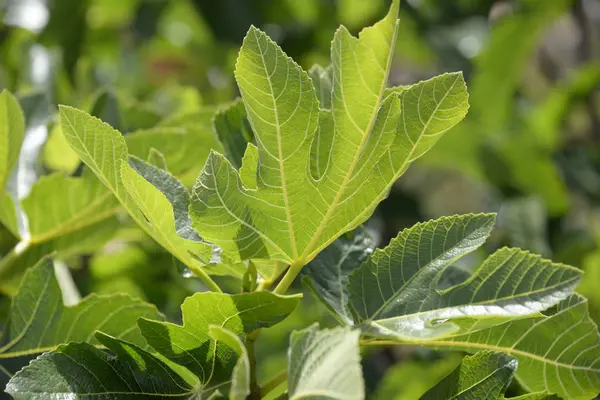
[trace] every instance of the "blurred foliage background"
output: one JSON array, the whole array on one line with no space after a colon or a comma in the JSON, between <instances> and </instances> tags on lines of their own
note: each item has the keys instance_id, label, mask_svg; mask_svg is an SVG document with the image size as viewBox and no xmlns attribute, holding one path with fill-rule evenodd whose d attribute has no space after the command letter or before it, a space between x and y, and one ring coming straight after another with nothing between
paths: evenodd
<instances>
[{"instance_id":1,"label":"blurred foliage background","mask_svg":"<svg viewBox=\"0 0 600 400\"><path fill-rule=\"evenodd\" d=\"M466 120L453 130L401 178L367 224L379 244L385 244L403 228L430 218L458 213L490 211L499 213L498 228L485 248L461 262L474 269L487 253L503 245L517 246L584 269L586 274L579 290L590 299L591 314L600 322L600 167L600 3L592 0L405 0L401 6L401 24L390 85L410 84L446 71L463 71L468 81L471 108ZM57 104L68 104L87 110L127 134L131 153L146 155L149 149L139 137L174 120L191 131L184 142L157 136L155 145L178 170L173 172L190 186L198 175L209 148L219 148L212 131L212 118L215 108L234 99L238 94L232 70L244 34L252 23L264 30L306 69L316 63L328 65L330 40L339 23L354 33L378 20L387 11L388 1L377 0L0 0L0 87L17 93L27 116L27 132L19 166L18 197L26 198L35 180L54 171L80 176L82 167L55 124ZM125 291L156 304L171 320L178 320L181 300L202 287L121 214L73 238L58 238L51 246L70 268L80 293ZM459 362L457 357L412 348L400 347L370 351L364 354L365 375L371 399L414 399ZM289 330L316 320L328 321L323 308L307 295L301 308L280 326L266 330L259 340L263 363L260 376L267 378L283 367ZM42 246L10 266L10 274L0 277L0 316L4 316L23 269L50 250ZM0 254L9 255L17 240L0 225ZM235 291L235 283L222 278Z\"/></svg>"}]
</instances>

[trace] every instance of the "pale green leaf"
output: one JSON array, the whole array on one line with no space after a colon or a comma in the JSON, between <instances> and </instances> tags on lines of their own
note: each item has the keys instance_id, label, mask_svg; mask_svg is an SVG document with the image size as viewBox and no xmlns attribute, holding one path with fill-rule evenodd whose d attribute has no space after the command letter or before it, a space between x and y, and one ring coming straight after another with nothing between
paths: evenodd
<instances>
[{"instance_id":1,"label":"pale green leaf","mask_svg":"<svg viewBox=\"0 0 600 400\"><path fill-rule=\"evenodd\" d=\"M372 239L364 228L360 228L352 232L343 235L330 245L302 270L301 275L306 277L305 280L309 287L322 302L338 317L345 323L352 323L353 319L351 311L348 306L348 294L347 287L349 274L360 265L374 251L374 244Z\"/></svg>"},{"instance_id":2,"label":"pale green leaf","mask_svg":"<svg viewBox=\"0 0 600 400\"><path fill-rule=\"evenodd\" d=\"M5 257L0 262L0 289L10 292L11 281L17 281L26 268L37 263L43 257L54 253L56 257L63 257L77 251L94 250L111 238L117 228L116 214L120 208L115 198L87 169L81 178L68 177L60 173L43 176L33 184L30 192L21 202L22 211L27 220L27 230L18 245Z\"/></svg>"},{"instance_id":3,"label":"pale green leaf","mask_svg":"<svg viewBox=\"0 0 600 400\"><path fill-rule=\"evenodd\" d=\"M13 171L17 163L25 133L25 122L23 112L18 101L11 93L3 89L0 93L0 222L17 237L19 237L19 230L17 218L17 212L13 199L5 190L10 175Z\"/></svg>"},{"instance_id":4,"label":"pale green leaf","mask_svg":"<svg viewBox=\"0 0 600 400\"><path fill-rule=\"evenodd\" d=\"M204 387L212 387L229 381L236 361L230 348L212 339L209 334L209 325L216 325L226 329L242 338L259 328L268 327L279 322L295 309L302 296L280 296L267 292L256 292L247 294L232 295L217 293L198 293L186 299L182 306L183 326L140 318L138 324L148 343L158 352L170 360L185 367L197 375Z\"/></svg>"},{"instance_id":5,"label":"pale green leaf","mask_svg":"<svg viewBox=\"0 0 600 400\"><path fill-rule=\"evenodd\" d=\"M245 400L250 393L250 363L248 355L243 343L234 333L218 326L211 325L213 326L209 326L209 333L212 339L216 341L221 341L234 351L237 355L238 359L232 373L231 385L229 392L229 400Z\"/></svg>"},{"instance_id":6,"label":"pale green leaf","mask_svg":"<svg viewBox=\"0 0 600 400\"><path fill-rule=\"evenodd\" d=\"M30 193L22 202L23 209L28 217L30 237L28 242L35 243L40 243L51 239L80 229L111 217L115 215L119 208L119 204L111 193L92 175L87 170L83 177L79 178L68 177L61 173L57 173L42 177L33 186Z\"/></svg>"},{"instance_id":7,"label":"pale green leaf","mask_svg":"<svg viewBox=\"0 0 600 400\"><path fill-rule=\"evenodd\" d=\"M505 391L510 383L518 366L517 360L502 353L497 353L485 351L464 358L460 366L423 395L422 400L452 399L461 400L501 400Z\"/></svg>"},{"instance_id":8,"label":"pale green leaf","mask_svg":"<svg viewBox=\"0 0 600 400\"><path fill-rule=\"evenodd\" d=\"M205 273L200 267L211 260L212 246L206 243L190 242L176 234L172 207L165 195L153 186L128 165L128 150L122 135L108 125L82 111L66 106L60 106L60 116L63 132L68 142L84 162L113 194L138 225L151 237L199 276L204 277Z\"/></svg>"},{"instance_id":9,"label":"pale green leaf","mask_svg":"<svg viewBox=\"0 0 600 400\"><path fill-rule=\"evenodd\" d=\"M110 350L114 355L98 349L86 343L73 343L59 346L56 350L42 355L14 376L7 387L7 392L11 394L15 400L46 400L103 398L116 400L123 399L150 399L154 398L185 399L195 398L196 389L174 371L165 363L137 346L117 338L99 332L95 335L98 342Z\"/></svg>"},{"instance_id":10,"label":"pale green leaf","mask_svg":"<svg viewBox=\"0 0 600 400\"><path fill-rule=\"evenodd\" d=\"M457 259L481 246L489 235L495 220L495 214L470 215L446 217L419 224L403 231L383 249L379 249L357 269L349 275L349 300L357 325L370 335L391 336L408 340L431 339L476 330L503 323L509 320L539 313L569 296L580 279L581 271L572 267L552 262L518 249L503 248L491 255L468 279L448 287L448 283L453 281L453 268L448 269Z\"/></svg>"},{"instance_id":11,"label":"pale green leaf","mask_svg":"<svg viewBox=\"0 0 600 400\"><path fill-rule=\"evenodd\" d=\"M365 398L365 391L360 362L359 345L359 331L345 328L318 330L316 324L304 330L292 332L288 354L288 392L290 400L311 398L325 400L361 400Z\"/></svg>"},{"instance_id":12,"label":"pale green leaf","mask_svg":"<svg viewBox=\"0 0 600 400\"><path fill-rule=\"evenodd\" d=\"M23 113L17 99L7 90L0 91L0 194L4 191L9 176L16 165L25 133L25 125Z\"/></svg>"},{"instance_id":13,"label":"pale green leaf","mask_svg":"<svg viewBox=\"0 0 600 400\"><path fill-rule=\"evenodd\" d=\"M396 38L398 5L396 0L386 18L354 38L343 28L339 29L332 44L332 85L331 112L321 110L312 79L261 31L252 27L245 38L237 61L235 73L250 124L255 135L258 153L256 189L245 187L237 171L223 156L212 153L194 188L190 214L195 228L201 236L243 259L258 258L277 259L297 268L307 263L342 234L361 224L385 196L392 184L414 160L423 154L449 129L463 118L468 108L465 84L460 74L447 74L413 86L400 94L387 95L385 90Z\"/></svg>"},{"instance_id":14,"label":"pale green leaf","mask_svg":"<svg viewBox=\"0 0 600 400\"><path fill-rule=\"evenodd\" d=\"M504 325L428 343L426 345L438 348L449 348L470 351L489 350L503 352L517 358L519 365L517 372L517 378L528 391L546 391L550 393L556 393L562 397L572 399L589 399L600 393L600 337L595 323L590 320L585 299L577 295L571 295L545 316L534 317L512 321Z\"/></svg>"},{"instance_id":15,"label":"pale green leaf","mask_svg":"<svg viewBox=\"0 0 600 400\"><path fill-rule=\"evenodd\" d=\"M136 322L139 317L162 319L155 307L125 295L118 294L101 296L93 294L85 298L75 306L67 307L63 304L63 298L50 261L45 261L29 269L24 277L22 285L12 302L9 319L0 341L0 365L5 372L11 373L23 366L29 359L43 352L51 350L60 344L75 341L81 341L99 345L93 336L97 329L114 336L141 346L145 346L145 341L137 327Z\"/></svg>"}]
</instances>

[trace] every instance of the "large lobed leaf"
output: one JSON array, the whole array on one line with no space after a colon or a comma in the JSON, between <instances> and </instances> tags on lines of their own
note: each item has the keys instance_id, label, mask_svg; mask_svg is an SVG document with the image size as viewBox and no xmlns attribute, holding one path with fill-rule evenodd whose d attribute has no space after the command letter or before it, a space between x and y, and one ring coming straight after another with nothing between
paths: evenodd
<instances>
[{"instance_id":1,"label":"large lobed leaf","mask_svg":"<svg viewBox=\"0 0 600 400\"><path fill-rule=\"evenodd\" d=\"M329 107L328 95L316 94L312 79L271 40L264 33L253 27L246 36L237 61L235 74L257 145L255 150L249 145L239 173L225 157L213 152L194 188L190 211L194 227L203 237L244 259L257 258L276 259L300 268L343 233L354 228L367 218L395 180L405 171L409 164L429 149L441 135L462 119L468 109L466 89L461 74L449 74L391 93L385 90L396 37L398 5L396 0L385 19L353 38L343 26L337 31L332 46L332 65L331 70L311 71L320 89L332 85L331 110L320 109L319 98Z\"/></svg>"},{"instance_id":2,"label":"large lobed leaf","mask_svg":"<svg viewBox=\"0 0 600 400\"><path fill-rule=\"evenodd\" d=\"M118 338L128 341L139 346L146 346L145 341L137 327L137 318L143 317L161 320L162 316L153 306L125 295L90 295L74 306L68 307L64 306L61 290L54 274L54 270L50 262L45 261L27 271L17 294L12 301L9 317L0 341L0 371L9 377L32 358L43 352L51 350L60 344L72 341L86 342L95 345L100 345L94 338L94 331L100 330Z\"/></svg>"}]
</instances>

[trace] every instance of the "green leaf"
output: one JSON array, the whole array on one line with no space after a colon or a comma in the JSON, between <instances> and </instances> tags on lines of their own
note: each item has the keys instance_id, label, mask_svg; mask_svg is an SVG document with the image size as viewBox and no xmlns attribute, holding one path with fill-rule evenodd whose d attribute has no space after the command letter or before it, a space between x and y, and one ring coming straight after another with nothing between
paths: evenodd
<instances>
[{"instance_id":1,"label":"green leaf","mask_svg":"<svg viewBox=\"0 0 600 400\"><path fill-rule=\"evenodd\" d=\"M41 177L32 187L30 192L21 202L21 207L27 220L27 229L23 234L21 241L8 256L0 260L0 281L17 280L22 272L28 267L37 263L42 257L53 254L60 258L77 250L89 249L93 250L105 243L116 231L118 224L114 215L121 209L115 198L89 171L85 171L82 177L77 178L67 177L61 173L57 173Z\"/></svg>"},{"instance_id":2,"label":"green leaf","mask_svg":"<svg viewBox=\"0 0 600 400\"><path fill-rule=\"evenodd\" d=\"M306 277L304 280L319 299L333 312L334 316L339 317L343 323L352 323L353 317L348 305L348 294L347 287L349 274L358 267L374 251L374 244L372 239L363 227L342 236L330 245L302 270L301 274Z\"/></svg>"},{"instance_id":3,"label":"green leaf","mask_svg":"<svg viewBox=\"0 0 600 400\"><path fill-rule=\"evenodd\" d=\"M424 343L428 346L438 348L447 348L471 351L487 350L503 352L517 358L519 365L516 378L530 391L547 391L571 399L589 399L597 395L600 388L600 335L594 322L590 320L587 307L587 300L578 295L572 295L557 305L556 309L542 316L512 321L499 327L495 327L468 334L453 336L447 339Z\"/></svg>"},{"instance_id":4,"label":"green leaf","mask_svg":"<svg viewBox=\"0 0 600 400\"><path fill-rule=\"evenodd\" d=\"M8 180L17 163L25 133L25 122L23 112L18 101L11 93L3 89L0 93L0 222L17 237L19 237L19 232L14 201L5 191Z\"/></svg>"},{"instance_id":5,"label":"green leaf","mask_svg":"<svg viewBox=\"0 0 600 400\"><path fill-rule=\"evenodd\" d=\"M7 392L11 394L15 400L62 399L66 397L73 399L85 399L97 397L112 399L157 398L190 399L197 393L194 387L175 372L165 363L137 346L120 339L98 332L95 336L98 342L112 351L114 356L86 343L73 343L59 346L56 350L42 355L14 376L7 387Z\"/></svg>"},{"instance_id":6,"label":"green leaf","mask_svg":"<svg viewBox=\"0 0 600 400\"><path fill-rule=\"evenodd\" d=\"M464 358L460 366L421 397L422 400L452 399L469 400L477 400L481 399L496 400L504 399L503 395L511 381L517 368L518 363L515 358L499 353L484 351Z\"/></svg>"},{"instance_id":7,"label":"green leaf","mask_svg":"<svg viewBox=\"0 0 600 400\"><path fill-rule=\"evenodd\" d=\"M213 250L210 244L187 241L176 234L172 207L165 195L153 186L128 165L129 154L122 135L108 125L82 111L62 105L60 111L61 122L66 139L84 162L113 194L138 225L151 237L200 277L215 290L220 290L206 275L201 266L209 262Z\"/></svg>"},{"instance_id":8,"label":"green leaf","mask_svg":"<svg viewBox=\"0 0 600 400\"><path fill-rule=\"evenodd\" d=\"M53 349L60 344L75 341L81 341L99 345L93 336L96 330L101 330L116 337L146 347L145 341L137 327L136 322L139 317L162 319L161 315L153 306L125 295L118 294L102 296L93 294L85 298L75 306L67 307L63 304L62 294L50 262L45 261L27 271L23 279L23 283L11 304L9 319L0 341L0 365L5 372L10 374L21 367L33 356Z\"/></svg>"},{"instance_id":9,"label":"green leaf","mask_svg":"<svg viewBox=\"0 0 600 400\"><path fill-rule=\"evenodd\" d=\"M234 167L239 169L242 164L242 159L245 153L247 144L254 140L254 134L249 122L244 107L244 103L239 99L231 103L228 107L218 111L214 118L214 128L224 148L224 154Z\"/></svg>"},{"instance_id":10,"label":"green leaf","mask_svg":"<svg viewBox=\"0 0 600 400\"><path fill-rule=\"evenodd\" d=\"M256 189L246 186L231 163L213 151L193 190L190 212L194 227L201 236L243 259L258 258L275 259L289 264L297 271L342 234L361 224L386 195L391 185L413 161L425 152L449 129L463 118L468 108L466 88L461 74L447 74L413 86L400 94L387 95L385 90L396 38L398 5L396 0L385 19L353 38L344 27L339 29L332 44L333 87L331 113L320 109L318 98L309 75L262 32L252 26L245 38L237 61L235 73L250 124L255 134L258 156L256 171ZM318 153L312 146L317 138L321 142ZM311 155L320 161L311 168Z\"/></svg>"},{"instance_id":11,"label":"green leaf","mask_svg":"<svg viewBox=\"0 0 600 400\"><path fill-rule=\"evenodd\" d=\"M243 338L257 329L271 326L282 320L296 308L301 296L280 296L267 292L257 292L246 294L233 295L205 292L188 297L182 305L183 326L170 323L157 322L142 318L138 323L141 330L148 343L158 352L170 360L185 367L197 375L204 387L212 387L229 381L236 361L230 348L211 338L209 331L209 325L216 325L226 329Z\"/></svg>"},{"instance_id":12,"label":"green leaf","mask_svg":"<svg viewBox=\"0 0 600 400\"><path fill-rule=\"evenodd\" d=\"M192 173L197 176L208 156L210 149L222 150L222 148L213 132L210 123L214 111L209 109L201 113L196 113L163 122L160 126L151 129L134 132L125 136L125 140L130 154L146 160L152 148L159 151L164 157L172 173L177 176L185 176Z\"/></svg>"},{"instance_id":13,"label":"green leaf","mask_svg":"<svg viewBox=\"0 0 600 400\"><path fill-rule=\"evenodd\" d=\"M0 194L4 191L9 176L17 162L25 132L25 125L23 113L17 99L7 90L0 91Z\"/></svg>"},{"instance_id":14,"label":"green leaf","mask_svg":"<svg viewBox=\"0 0 600 400\"><path fill-rule=\"evenodd\" d=\"M86 227L114 216L119 209L119 204L109 191L90 173L86 172L83 177L79 178L66 177L63 173L57 173L41 177L33 186L30 193L22 202L23 209L28 217L30 237L28 242L35 243L40 243Z\"/></svg>"},{"instance_id":15,"label":"green leaf","mask_svg":"<svg viewBox=\"0 0 600 400\"><path fill-rule=\"evenodd\" d=\"M212 339L216 341L221 341L234 351L237 355L238 359L233 370L231 381L231 386L229 392L229 400L245 400L250 393L250 361L245 347L241 340L232 332L217 326L211 325L213 326L209 326L209 333Z\"/></svg>"},{"instance_id":16,"label":"green leaf","mask_svg":"<svg viewBox=\"0 0 600 400\"><path fill-rule=\"evenodd\" d=\"M316 324L306 329L292 332L288 354L288 392L290 400L312 398L338 400L336 399L360 400L365 398L365 391L360 362L359 347L359 331L341 328L318 330Z\"/></svg>"},{"instance_id":17,"label":"green leaf","mask_svg":"<svg viewBox=\"0 0 600 400\"><path fill-rule=\"evenodd\" d=\"M450 373L460 364L461 358L457 354L452 354L444 358L434 361L429 359L421 360L408 360L396 364L387 369L382 380L378 385L377 389L372 397L372 400L410 400L419 399L429 389L440 380Z\"/></svg>"},{"instance_id":18,"label":"green leaf","mask_svg":"<svg viewBox=\"0 0 600 400\"><path fill-rule=\"evenodd\" d=\"M378 336L390 336L407 340L421 340L438 338L461 332L468 332L503 323L509 320L535 314L548 308L569 296L580 279L581 271L569 266L553 263L540 257L521 250L504 248L491 255L468 279L448 287L448 281L456 280L454 268L449 268L457 259L481 246L489 235L495 220L495 214L472 214L462 216L446 217L419 224L403 231L384 249L379 249L357 269L349 275L349 299L355 318L355 322L366 334Z\"/></svg>"}]
</instances>

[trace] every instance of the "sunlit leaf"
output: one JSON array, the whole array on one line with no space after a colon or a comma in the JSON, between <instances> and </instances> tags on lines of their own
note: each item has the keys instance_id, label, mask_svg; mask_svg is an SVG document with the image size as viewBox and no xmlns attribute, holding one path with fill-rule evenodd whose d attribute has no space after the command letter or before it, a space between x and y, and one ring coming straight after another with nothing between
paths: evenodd
<instances>
[{"instance_id":1,"label":"sunlit leaf","mask_svg":"<svg viewBox=\"0 0 600 400\"><path fill-rule=\"evenodd\" d=\"M167 198L129 166L127 148L122 135L107 124L77 109L61 106L60 115L63 132L67 140L83 161L96 175L99 179L113 194L138 225L151 237L202 278L206 274L200 267L209 262L213 251L212 246L203 242L190 242L177 235L173 221L173 210Z\"/></svg>"},{"instance_id":2,"label":"sunlit leaf","mask_svg":"<svg viewBox=\"0 0 600 400\"><path fill-rule=\"evenodd\" d=\"M394 2L386 19L363 31L356 39L343 27L338 30L332 44L332 69L333 81L331 113L320 110L318 98L309 75L260 30L252 27L245 38L237 61L235 73L250 124L255 134L258 156L256 171L256 189L246 186L231 163L218 153L212 153L193 191L190 217L201 236L243 259L268 258L283 261L298 269L312 259L339 236L361 224L385 196L390 186L414 160L424 153L449 129L463 118L468 108L466 89L461 74L448 74L411 86L410 90L386 95L386 86L396 37L398 2ZM324 137L317 159L330 161L308 169L316 138ZM255 162L250 155L243 161Z\"/></svg>"}]
</instances>

